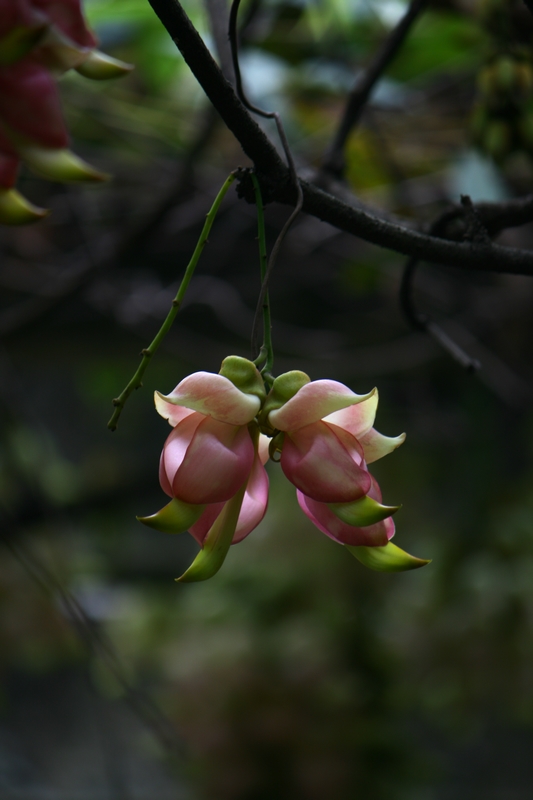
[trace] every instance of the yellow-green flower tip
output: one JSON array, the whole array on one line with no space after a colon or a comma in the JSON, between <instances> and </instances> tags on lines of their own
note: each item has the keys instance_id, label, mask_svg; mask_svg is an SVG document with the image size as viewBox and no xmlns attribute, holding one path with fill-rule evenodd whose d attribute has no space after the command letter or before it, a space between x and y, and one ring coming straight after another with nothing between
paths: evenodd
<instances>
[{"instance_id":1,"label":"yellow-green flower tip","mask_svg":"<svg viewBox=\"0 0 533 800\"><path fill-rule=\"evenodd\" d=\"M67 149L54 149L31 145L17 145L18 150L25 163L33 170L48 179L61 182L101 182L107 180L110 176L96 169Z\"/></svg>"},{"instance_id":2,"label":"yellow-green flower tip","mask_svg":"<svg viewBox=\"0 0 533 800\"><path fill-rule=\"evenodd\" d=\"M356 501L345 503L331 503L327 505L339 519L347 524L359 527L363 527L371 525L381 521L391 516L402 507L400 506L386 506L373 499L367 495Z\"/></svg>"},{"instance_id":3,"label":"yellow-green flower tip","mask_svg":"<svg viewBox=\"0 0 533 800\"><path fill-rule=\"evenodd\" d=\"M25 198L14 188L9 189L0 187L0 223L8 225L22 225L38 221L47 216L50 212L46 209L40 208L34 205Z\"/></svg>"},{"instance_id":4,"label":"yellow-green flower tip","mask_svg":"<svg viewBox=\"0 0 533 800\"><path fill-rule=\"evenodd\" d=\"M197 505L186 503L175 498L168 504L155 514L147 517L137 517L137 520L148 526L160 531L171 534L176 534L186 532L198 519L205 509L205 505Z\"/></svg>"},{"instance_id":5,"label":"yellow-green flower tip","mask_svg":"<svg viewBox=\"0 0 533 800\"><path fill-rule=\"evenodd\" d=\"M93 80L105 80L120 77L130 73L134 69L133 65L127 63L96 50L90 53L87 59L77 66L75 68L78 73L87 78Z\"/></svg>"},{"instance_id":6,"label":"yellow-green flower tip","mask_svg":"<svg viewBox=\"0 0 533 800\"><path fill-rule=\"evenodd\" d=\"M362 564L375 571L384 572L395 572L413 570L424 566L431 562L431 560L421 559L411 555L401 549L391 542L384 546L371 547L363 546L345 546Z\"/></svg>"}]
</instances>

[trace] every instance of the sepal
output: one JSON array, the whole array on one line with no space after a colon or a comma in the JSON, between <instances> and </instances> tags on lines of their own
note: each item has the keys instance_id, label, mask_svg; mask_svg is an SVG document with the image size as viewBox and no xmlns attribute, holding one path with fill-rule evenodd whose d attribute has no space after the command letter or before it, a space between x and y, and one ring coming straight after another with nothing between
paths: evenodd
<instances>
[{"instance_id":1,"label":"sepal","mask_svg":"<svg viewBox=\"0 0 533 800\"><path fill-rule=\"evenodd\" d=\"M219 374L230 380L241 392L258 397L261 403L265 400L266 394L263 380L260 373L256 367L252 362L245 358L237 356L228 356L222 362Z\"/></svg>"},{"instance_id":2,"label":"sepal","mask_svg":"<svg viewBox=\"0 0 533 800\"><path fill-rule=\"evenodd\" d=\"M362 564L375 571L384 572L397 572L410 570L419 568L424 566L431 562L431 559L427 560L418 558L409 554L389 541L387 545L373 547L344 545Z\"/></svg>"},{"instance_id":3,"label":"sepal","mask_svg":"<svg viewBox=\"0 0 533 800\"><path fill-rule=\"evenodd\" d=\"M132 65L110 56L97 50L93 50L85 61L75 67L76 71L83 76L89 79L96 80L105 80L120 77L125 75L132 71L134 67Z\"/></svg>"},{"instance_id":4,"label":"sepal","mask_svg":"<svg viewBox=\"0 0 533 800\"><path fill-rule=\"evenodd\" d=\"M155 514L147 517L137 517L137 520L148 526L164 533L175 534L186 532L199 518L205 509L205 505L189 504L175 498L168 504Z\"/></svg>"},{"instance_id":5,"label":"sepal","mask_svg":"<svg viewBox=\"0 0 533 800\"><path fill-rule=\"evenodd\" d=\"M209 579L218 572L224 562L234 536L246 488L245 483L234 497L227 502L207 534L202 548L189 568L175 581L182 582L195 582Z\"/></svg>"},{"instance_id":6,"label":"sepal","mask_svg":"<svg viewBox=\"0 0 533 800\"><path fill-rule=\"evenodd\" d=\"M99 182L107 180L110 176L97 170L67 149L61 149L49 148L31 145L21 145L17 144L17 150L24 161L32 170L53 181L68 182Z\"/></svg>"},{"instance_id":7,"label":"sepal","mask_svg":"<svg viewBox=\"0 0 533 800\"><path fill-rule=\"evenodd\" d=\"M357 500L346 503L329 503L328 505L331 511L343 522L349 525L360 527L365 527L381 521L391 516L402 507L400 506L385 506L366 494L365 496Z\"/></svg>"},{"instance_id":8,"label":"sepal","mask_svg":"<svg viewBox=\"0 0 533 800\"><path fill-rule=\"evenodd\" d=\"M20 225L38 221L47 216L50 212L34 205L25 198L14 188L6 188L0 187L0 223L10 225Z\"/></svg>"}]
</instances>

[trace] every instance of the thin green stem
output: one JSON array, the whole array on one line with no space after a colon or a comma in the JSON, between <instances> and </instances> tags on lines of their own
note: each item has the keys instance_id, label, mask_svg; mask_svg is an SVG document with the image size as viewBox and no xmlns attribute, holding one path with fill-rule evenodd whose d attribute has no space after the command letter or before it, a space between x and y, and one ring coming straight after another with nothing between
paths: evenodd
<instances>
[{"instance_id":1,"label":"thin green stem","mask_svg":"<svg viewBox=\"0 0 533 800\"><path fill-rule=\"evenodd\" d=\"M265 363L261 371L265 378L270 378L274 359L272 340L272 329L270 311L270 305L268 292L265 292L262 306L263 328L263 341L258 359L260 364L265 359ZM258 180L254 172L252 172L251 176L253 184L257 209L258 236L260 263L261 285L263 285L267 271L268 262L266 242L263 201Z\"/></svg>"},{"instance_id":2,"label":"thin green stem","mask_svg":"<svg viewBox=\"0 0 533 800\"><path fill-rule=\"evenodd\" d=\"M142 386L142 379L152 357L169 331L182 304L185 294L206 242L214 220L224 197L236 176L233 171L228 177L221 188L208 214L197 244L184 275L167 317L150 345L141 351L142 357L141 363L133 376L120 395L112 401L115 409L107 425L110 430L114 431L125 404L132 392Z\"/></svg>"}]
</instances>

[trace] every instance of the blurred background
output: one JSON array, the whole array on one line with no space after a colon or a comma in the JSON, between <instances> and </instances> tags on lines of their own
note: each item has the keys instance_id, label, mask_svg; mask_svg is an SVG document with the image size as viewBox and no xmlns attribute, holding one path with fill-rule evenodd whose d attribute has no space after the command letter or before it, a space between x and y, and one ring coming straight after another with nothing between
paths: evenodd
<instances>
[{"instance_id":1,"label":"blurred background","mask_svg":"<svg viewBox=\"0 0 533 800\"><path fill-rule=\"evenodd\" d=\"M271 283L276 375L291 368L342 381L359 393L380 387L377 429L390 436L407 431L406 445L373 468L388 503L402 503L395 541L411 553L434 560L422 570L397 575L372 573L310 525L277 464L270 464L271 498L267 517L252 535L231 551L221 571L205 584L175 584L198 550L190 536L171 537L145 528L135 520L162 507L157 467L168 426L153 410L153 389L168 392L192 370L216 371L226 354L247 355L259 284L255 209L229 190L177 321L112 433L105 427L113 405L170 306L212 200L230 170L249 162L212 110L146 0L86 0L86 10L104 51L135 64L135 72L120 81L98 85L69 72L62 81L64 107L77 153L114 176L105 187L64 187L24 174L19 188L34 202L52 209L50 218L33 226L0 230L0 311L0 797L4 800L290 800L478 800L525 800L533 794L533 369L532 279L421 265L416 280L416 303L483 367L470 376L426 335L410 329L399 308L398 293L404 259L301 214L285 243ZM529 192L533 176L532 19L519 0L441 0L430 5L378 87L348 148L348 185L361 201L424 226L463 192L478 200L501 200ZM318 169L343 107L345 94L407 6L399 0L252 0L243 7L242 68L249 94L258 103L281 112L302 176ZM183 3L215 54L217 45L208 3ZM286 207L266 206L270 247L289 213ZM502 233L500 243L531 248L531 225Z\"/></svg>"}]
</instances>

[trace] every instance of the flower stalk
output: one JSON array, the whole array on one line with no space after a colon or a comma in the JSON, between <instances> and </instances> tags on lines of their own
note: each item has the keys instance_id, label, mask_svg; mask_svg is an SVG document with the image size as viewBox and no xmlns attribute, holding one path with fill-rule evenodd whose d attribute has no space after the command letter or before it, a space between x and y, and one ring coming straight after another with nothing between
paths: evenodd
<instances>
[{"instance_id":1,"label":"flower stalk","mask_svg":"<svg viewBox=\"0 0 533 800\"><path fill-rule=\"evenodd\" d=\"M272 340L272 330L269 295L267 290L264 296L262 306L263 328L263 342L258 355L254 362L258 366L264 362L261 373L269 390L274 380L272 374L274 358ZM261 286L263 285L267 273L268 259L267 254L263 202L259 182L256 175L253 171L251 175L257 208L258 238L260 264ZM252 341L252 349L256 343Z\"/></svg>"},{"instance_id":2,"label":"flower stalk","mask_svg":"<svg viewBox=\"0 0 533 800\"><path fill-rule=\"evenodd\" d=\"M119 419L125 404L129 397L134 391L142 386L142 380L151 359L170 330L183 302L186 292L207 240L218 210L228 190L235 179L236 173L232 172L225 181L218 193L208 214L197 244L185 272L169 312L161 327L149 346L141 351L142 359L135 373L119 396L112 401L115 409L107 425L111 431L116 430Z\"/></svg>"}]
</instances>

